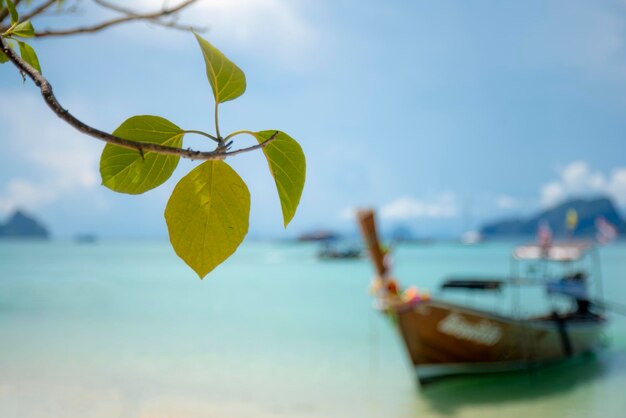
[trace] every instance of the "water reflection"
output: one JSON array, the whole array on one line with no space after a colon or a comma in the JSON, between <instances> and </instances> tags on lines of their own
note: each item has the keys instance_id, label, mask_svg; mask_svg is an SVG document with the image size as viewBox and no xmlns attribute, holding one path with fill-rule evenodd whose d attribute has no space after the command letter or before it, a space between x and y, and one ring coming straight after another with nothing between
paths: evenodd
<instances>
[{"instance_id":1,"label":"water reflection","mask_svg":"<svg viewBox=\"0 0 626 418\"><path fill-rule=\"evenodd\" d=\"M462 408L488 405L492 407L505 403L526 402L555 396L571 391L580 386L592 384L610 375L621 374L626 370L626 352L603 352L596 354L590 354L567 360L548 366L529 370L525 372L499 374L474 377L459 377L439 382L421 389L421 397L436 411L442 415L455 415Z\"/></svg>"}]
</instances>

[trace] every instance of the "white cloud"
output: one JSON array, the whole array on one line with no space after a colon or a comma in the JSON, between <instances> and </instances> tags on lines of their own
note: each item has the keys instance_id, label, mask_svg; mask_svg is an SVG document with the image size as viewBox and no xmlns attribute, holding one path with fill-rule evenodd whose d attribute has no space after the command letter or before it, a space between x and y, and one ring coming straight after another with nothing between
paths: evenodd
<instances>
[{"instance_id":1,"label":"white cloud","mask_svg":"<svg viewBox=\"0 0 626 418\"><path fill-rule=\"evenodd\" d=\"M352 207L348 207L343 209L339 212L339 217L341 220L350 221L354 220L356 217L357 209L356 209Z\"/></svg>"},{"instance_id":2,"label":"white cloud","mask_svg":"<svg viewBox=\"0 0 626 418\"><path fill-rule=\"evenodd\" d=\"M546 184L541 187L541 205L545 207L549 207L554 205L565 199L566 195L565 189L558 181L554 181Z\"/></svg>"},{"instance_id":3,"label":"white cloud","mask_svg":"<svg viewBox=\"0 0 626 418\"><path fill-rule=\"evenodd\" d=\"M616 199L622 206L626 205L626 167L621 167L613 170L611 174L609 184L608 182L607 189L608 193Z\"/></svg>"},{"instance_id":4,"label":"white cloud","mask_svg":"<svg viewBox=\"0 0 626 418\"><path fill-rule=\"evenodd\" d=\"M552 206L559 203L566 198L572 196L595 194L606 194L613 198L618 204L622 206L626 205L626 167L621 167L615 168L608 176L599 171L593 171L585 161L576 161L567 165L562 169L558 171L558 178L543 185L541 189L541 204L546 207Z\"/></svg>"},{"instance_id":5,"label":"white cloud","mask_svg":"<svg viewBox=\"0 0 626 418\"><path fill-rule=\"evenodd\" d=\"M6 171L2 174L7 178L4 189L0 189L0 212L6 213L19 207L31 210L39 209L65 196L78 191L93 190L99 185L98 162L100 146L91 140L87 140L55 117L41 102L37 94L7 94L0 103L0 118L6 137L3 141L3 146L6 151L4 158L20 165L19 169L15 170L11 178Z\"/></svg>"},{"instance_id":6,"label":"white cloud","mask_svg":"<svg viewBox=\"0 0 626 418\"><path fill-rule=\"evenodd\" d=\"M381 209L381 216L384 219L399 220L405 221L406 220L421 218L453 218L459 213L457 199L455 195L451 193L443 193L431 201L421 200L408 196L401 197L385 205Z\"/></svg>"},{"instance_id":7,"label":"white cloud","mask_svg":"<svg viewBox=\"0 0 626 418\"><path fill-rule=\"evenodd\" d=\"M53 190L46 188L40 186L22 178L12 178L7 184L5 189L0 195L0 213L8 213L18 208L26 208L31 209L39 207L53 200L56 194Z\"/></svg>"},{"instance_id":8,"label":"white cloud","mask_svg":"<svg viewBox=\"0 0 626 418\"><path fill-rule=\"evenodd\" d=\"M203 0L181 13L180 22L201 27L209 27L209 32L202 35L222 45L227 43L245 46L247 50L255 50L265 55L278 57L286 63L291 63L295 66L301 66L301 62L292 62L297 58L310 57L311 49L315 48L321 32L303 18L304 13L296 9L298 2L285 0ZM163 0L136 0L138 10L159 10L162 6ZM154 34L150 34L150 42L154 42ZM163 29L161 33L168 34ZM170 1L170 5L175 3Z\"/></svg>"},{"instance_id":9,"label":"white cloud","mask_svg":"<svg viewBox=\"0 0 626 418\"><path fill-rule=\"evenodd\" d=\"M504 209L511 209L519 207L519 203L518 200L508 195L501 195L496 198L496 204L499 208Z\"/></svg>"}]
</instances>

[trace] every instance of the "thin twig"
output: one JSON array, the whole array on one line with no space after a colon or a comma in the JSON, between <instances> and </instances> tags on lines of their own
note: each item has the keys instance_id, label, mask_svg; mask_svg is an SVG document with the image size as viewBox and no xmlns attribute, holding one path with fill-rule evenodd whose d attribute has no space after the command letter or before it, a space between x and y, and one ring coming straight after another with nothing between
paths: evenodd
<instances>
[{"instance_id":1,"label":"thin twig","mask_svg":"<svg viewBox=\"0 0 626 418\"><path fill-rule=\"evenodd\" d=\"M93 0L93 2L102 7L106 9L114 11L129 16L139 16L140 13L109 2L104 0ZM165 22L158 18L154 19L149 19L149 23L150 23L170 28L187 31L190 30L190 25L185 25L179 24L175 21ZM204 32L209 29L205 27L200 27L192 26L191 29L196 32Z\"/></svg>"},{"instance_id":2,"label":"thin twig","mask_svg":"<svg viewBox=\"0 0 626 418\"><path fill-rule=\"evenodd\" d=\"M259 144L233 151L227 151L220 147L213 151L200 151L167 146L151 143L129 140L118 137L89 126L75 117L59 103L48 80L16 54L4 41L0 36L0 45L2 50L21 73L27 75L39 89L45 102L57 116L79 131L96 139L125 148L136 150L143 154L145 152L153 152L165 155L173 155L194 160L217 160L263 148L273 141L277 136L278 130L268 139Z\"/></svg>"},{"instance_id":3,"label":"thin twig","mask_svg":"<svg viewBox=\"0 0 626 418\"><path fill-rule=\"evenodd\" d=\"M112 10L121 13L131 15L137 14L136 13L130 10L109 2L102 0L93 0L93 2L104 8Z\"/></svg>"},{"instance_id":4,"label":"thin twig","mask_svg":"<svg viewBox=\"0 0 626 418\"><path fill-rule=\"evenodd\" d=\"M20 16L20 20L22 21L26 21L31 19L43 13L44 12L58 1L59 0L47 0L46 2L42 4L38 7L34 9L30 12L22 16Z\"/></svg>"},{"instance_id":5,"label":"thin twig","mask_svg":"<svg viewBox=\"0 0 626 418\"><path fill-rule=\"evenodd\" d=\"M199 0L186 0L178 5L170 8L165 8L156 12L146 13L136 13L105 2L100 2L96 1L96 3L107 8L123 13L124 16L102 22L96 25L80 27L70 29L52 30L46 30L34 33L36 37L67 36L72 35L98 32L110 27L129 22L142 20L162 26L177 29L184 29L188 31L189 27L185 27L174 22L166 22L161 19L175 14L197 2Z\"/></svg>"}]
</instances>

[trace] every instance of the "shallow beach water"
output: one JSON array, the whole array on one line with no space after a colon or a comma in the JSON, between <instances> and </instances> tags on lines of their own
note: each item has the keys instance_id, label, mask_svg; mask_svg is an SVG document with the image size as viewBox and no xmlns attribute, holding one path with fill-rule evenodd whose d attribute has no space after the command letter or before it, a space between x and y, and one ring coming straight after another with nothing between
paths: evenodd
<instances>
[{"instance_id":1,"label":"shallow beach water","mask_svg":"<svg viewBox=\"0 0 626 418\"><path fill-rule=\"evenodd\" d=\"M318 262L315 245L247 241L233 258L201 281L176 257L167 242L100 242L93 244L0 242L0 417L118 417L122 418L199 417L516 417L622 417L626 408L626 318L611 314L606 348L595 355L572 359L550 367L522 373L453 379L422 389L416 385L405 351L390 322L372 309L368 286L373 271L365 260ZM472 247L438 243L430 246L407 245L399 247L394 259L397 276L404 284L415 284L421 289L433 289L450 274L508 274L511 244L488 244ZM609 299L626 304L626 243L601 249L605 293ZM506 310L510 305L506 294L499 298L466 301ZM528 309L541 301L538 295L529 295Z\"/></svg>"}]
</instances>

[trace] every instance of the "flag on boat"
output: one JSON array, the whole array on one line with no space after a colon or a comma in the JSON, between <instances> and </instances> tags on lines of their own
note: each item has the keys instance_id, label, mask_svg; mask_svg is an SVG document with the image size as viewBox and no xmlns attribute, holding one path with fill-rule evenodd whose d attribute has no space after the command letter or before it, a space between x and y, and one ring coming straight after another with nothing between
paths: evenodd
<instances>
[{"instance_id":1,"label":"flag on boat","mask_svg":"<svg viewBox=\"0 0 626 418\"><path fill-rule=\"evenodd\" d=\"M547 247L551 246L552 242L552 231L548 223L542 220L539 224L537 232L537 243L542 247Z\"/></svg>"},{"instance_id":2,"label":"flag on boat","mask_svg":"<svg viewBox=\"0 0 626 418\"><path fill-rule=\"evenodd\" d=\"M567 229L570 233L574 232L578 224L578 214L576 210L574 209L569 209L566 214L566 225Z\"/></svg>"},{"instance_id":3,"label":"flag on boat","mask_svg":"<svg viewBox=\"0 0 626 418\"><path fill-rule=\"evenodd\" d=\"M599 243L605 244L609 243L617 238L618 233L616 227L606 220L604 217L600 216L596 220L595 224L597 229L596 238Z\"/></svg>"}]
</instances>

